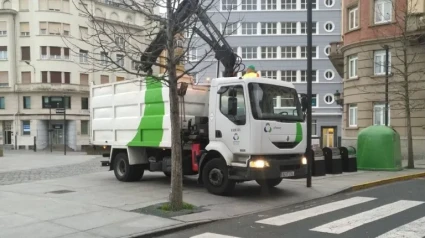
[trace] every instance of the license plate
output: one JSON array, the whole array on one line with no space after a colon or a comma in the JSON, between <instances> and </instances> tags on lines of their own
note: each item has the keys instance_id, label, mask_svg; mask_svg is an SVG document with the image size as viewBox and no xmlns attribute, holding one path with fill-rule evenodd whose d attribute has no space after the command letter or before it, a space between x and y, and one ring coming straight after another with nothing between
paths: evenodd
<instances>
[{"instance_id":1,"label":"license plate","mask_svg":"<svg viewBox=\"0 0 425 238\"><path fill-rule=\"evenodd\" d=\"M294 176L295 172L293 171L283 171L285 172L281 172L281 177L290 177Z\"/></svg>"}]
</instances>

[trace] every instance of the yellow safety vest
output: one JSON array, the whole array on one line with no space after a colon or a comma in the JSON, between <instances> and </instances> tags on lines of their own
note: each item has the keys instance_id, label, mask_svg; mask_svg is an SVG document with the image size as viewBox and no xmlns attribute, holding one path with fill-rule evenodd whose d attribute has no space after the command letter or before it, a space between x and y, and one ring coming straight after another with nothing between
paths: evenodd
<instances>
[{"instance_id":1,"label":"yellow safety vest","mask_svg":"<svg viewBox=\"0 0 425 238\"><path fill-rule=\"evenodd\" d=\"M253 78L257 77L257 73L251 72L250 73L246 73L243 77L244 78Z\"/></svg>"}]
</instances>

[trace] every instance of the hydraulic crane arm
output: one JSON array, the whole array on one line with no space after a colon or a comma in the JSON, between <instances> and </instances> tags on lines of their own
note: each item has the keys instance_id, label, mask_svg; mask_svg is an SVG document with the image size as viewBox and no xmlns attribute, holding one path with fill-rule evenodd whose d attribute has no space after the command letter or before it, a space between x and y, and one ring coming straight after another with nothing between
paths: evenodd
<instances>
[{"instance_id":1,"label":"hydraulic crane arm","mask_svg":"<svg viewBox=\"0 0 425 238\"><path fill-rule=\"evenodd\" d=\"M241 57L234 53L231 47L217 28L212 22L206 13L204 9L199 6L198 0L184 0L178 7L174 14L176 22L173 29L174 35L183 30L182 28L183 22L194 14L196 14L198 18L205 28L208 33L209 37L206 35L196 27L194 27L194 31L210 46L215 53L215 58L223 64L224 68L224 77L230 77L235 76L238 71L241 64ZM153 62L155 62L166 47L166 29L164 26L142 55L141 58L141 64L140 69L148 74L152 74L152 70Z\"/></svg>"}]
</instances>

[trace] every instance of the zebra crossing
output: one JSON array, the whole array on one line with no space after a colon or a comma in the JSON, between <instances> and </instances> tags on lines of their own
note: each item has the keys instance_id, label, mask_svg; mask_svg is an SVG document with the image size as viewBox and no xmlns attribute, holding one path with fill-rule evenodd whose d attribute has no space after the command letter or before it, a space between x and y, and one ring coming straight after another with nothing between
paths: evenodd
<instances>
[{"instance_id":1,"label":"zebra crossing","mask_svg":"<svg viewBox=\"0 0 425 238\"><path fill-rule=\"evenodd\" d=\"M346 234L352 230L380 220L389 217L405 212L410 212L407 210L417 208L425 203L424 201L406 200L399 200L390 202L386 204L380 204L366 211L360 212L338 219L329 222L318 226L305 228L311 232L324 234L335 235ZM320 205L302 210L275 216L255 221L256 224L260 224L264 226L276 227L283 227L290 224L300 222L306 219L316 218L329 213L349 208L358 205L366 204L372 201L377 201L378 198L370 197L359 196ZM425 211L422 217L396 227L387 227L389 229L375 238L425 238ZM209 232L205 232L189 238L245 238L243 237L233 236L229 234L222 234Z\"/></svg>"}]
</instances>

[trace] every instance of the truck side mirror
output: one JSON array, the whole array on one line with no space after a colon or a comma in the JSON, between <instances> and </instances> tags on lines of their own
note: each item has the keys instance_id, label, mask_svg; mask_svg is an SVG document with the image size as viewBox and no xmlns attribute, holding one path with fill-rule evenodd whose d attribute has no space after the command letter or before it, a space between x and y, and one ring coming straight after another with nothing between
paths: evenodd
<instances>
[{"instance_id":1,"label":"truck side mirror","mask_svg":"<svg viewBox=\"0 0 425 238\"><path fill-rule=\"evenodd\" d=\"M229 97L228 100L228 115L236 116L237 114L237 98L235 97Z\"/></svg>"},{"instance_id":2,"label":"truck side mirror","mask_svg":"<svg viewBox=\"0 0 425 238\"><path fill-rule=\"evenodd\" d=\"M306 96L302 96L301 99L301 103L302 111L304 112L306 111L308 107L308 103L307 98Z\"/></svg>"}]
</instances>

